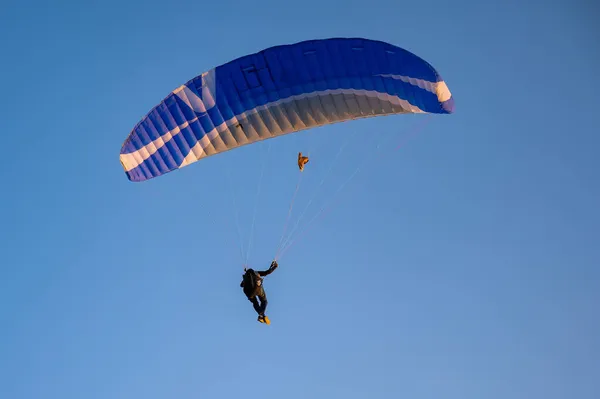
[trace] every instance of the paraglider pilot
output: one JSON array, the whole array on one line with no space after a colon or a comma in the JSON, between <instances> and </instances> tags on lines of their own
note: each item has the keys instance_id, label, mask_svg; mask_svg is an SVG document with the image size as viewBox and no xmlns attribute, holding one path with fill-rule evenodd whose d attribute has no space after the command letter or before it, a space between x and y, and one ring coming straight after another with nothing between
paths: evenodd
<instances>
[{"instance_id":1,"label":"paraglider pilot","mask_svg":"<svg viewBox=\"0 0 600 399\"><path fill-rule=\"evenodd\" d=\"M262 323L270 324L270 321L265 314L266 309L268 302L263 286L263 277L264 277L270 274L278 267L278 263L274 260L267 271L256 271L250 268L248 269L244 269L245 272L240 286L250 302L252 303L255 310L258 314L258 321Z\"/></svg>"}]
</instances>

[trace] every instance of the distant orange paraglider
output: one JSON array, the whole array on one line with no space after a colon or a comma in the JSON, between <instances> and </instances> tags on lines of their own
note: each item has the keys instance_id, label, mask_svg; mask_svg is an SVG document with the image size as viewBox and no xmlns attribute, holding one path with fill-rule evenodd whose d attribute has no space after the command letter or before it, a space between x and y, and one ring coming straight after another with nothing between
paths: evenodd
<instances>
[{"instance_id":1,"label":"distant orange paraglider","mask_svg":"<svg viewBox=\"0 0 600 399\"><path fill-rule=\"evenodd\" d=\"M302 170L303 172L304 166L305 164L309 162L309 158L305 156L304 157L300 151L298 154L298 166L301 172Z\"/></svg>"}]
</instances>

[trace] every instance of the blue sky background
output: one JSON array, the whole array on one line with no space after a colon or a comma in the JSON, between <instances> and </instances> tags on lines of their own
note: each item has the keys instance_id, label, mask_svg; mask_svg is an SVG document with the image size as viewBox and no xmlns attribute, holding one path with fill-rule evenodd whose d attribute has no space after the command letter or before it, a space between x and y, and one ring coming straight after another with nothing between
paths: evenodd
<instances>
[{"instance_id":1,"label":"blue sky background","mask_svg":"<svg viewBox=\"0 0 600 399\"><path fill-rule=\"evenodd\" d=\"M439 1L421 2L308 0L303 2L169 1L51 2L3 0L0 15L2 145L0 227L0 397L9 399L182 398L434 398L438 399L599 398L600 388L600 212L598 110L599 8L590 1L523 2ZM121 144L139 119L174 88L201 72L239 56L274 45L335 36L356 36L387 41L417 53L438 68L456 99L455 115L385 117L331 126L251 146L208 159L148 183L129 183L117 159ZM266 280L271 326L262 325L238 286L243 266L239 248L253 238L248 260L257 268L268 267L279 241L298 174L294 161L298 150L311 153L290 221L292 225L314 194L314 205L302 220L304 226L328 199L339 200L282 256L279 269ZM262 162L267 160L254 233L249 235ZM233 198L237 199L243 240L238 239ZM360 164L360 170L339 195L333 194ZM338 147L345 149L333 163Z\"/></svg>"}]
</instances>

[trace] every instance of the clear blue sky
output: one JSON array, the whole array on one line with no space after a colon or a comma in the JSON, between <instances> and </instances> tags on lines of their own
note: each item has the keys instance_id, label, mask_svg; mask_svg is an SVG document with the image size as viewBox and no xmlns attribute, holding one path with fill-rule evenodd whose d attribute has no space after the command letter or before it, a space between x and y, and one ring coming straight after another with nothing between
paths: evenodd
<instances>
[{"instance_id":1,"label":"clear blue sky","mask_svg":"<svg viewBox=\"0 0 600 399\"><path fill-rule=\"evenodd\" d=\"M0 105L2 133L0 232L0 397L8 399L301 398L513 399L598 398L600 394L600 212L598 111L599 7L592 2L444 1L417 2L308 0L303 2L167 1L42 2L9 0L2 3L0 14ZM129 183L119 163L119 148L135 122L172 90L199 73L231 59L273 45L334 36L359 36L390 42L423 56L441 72L456 100L456 114L430 117L424 128L398 151L391 151L421 123L422 117L386 117L326 127L226 153L146 183ZM249 259L256 268L268 267L280 237L297 174L294 165L296 152L312 150L294 208L292 224L315 192L315 207L307 210L304 225L328 198L340 201L282 256L280 268L266 280L271 326L261 324L238 286L241 276L240 246L248 243L262 159L267 161ZM385 150L368 160L339 196L332 195L365 156L363 136L382 144ZM238 239L230 183L235 183L243 240ZM341 144L348 143L325 184L315 191Z\"/></svg>"}]
</instances>

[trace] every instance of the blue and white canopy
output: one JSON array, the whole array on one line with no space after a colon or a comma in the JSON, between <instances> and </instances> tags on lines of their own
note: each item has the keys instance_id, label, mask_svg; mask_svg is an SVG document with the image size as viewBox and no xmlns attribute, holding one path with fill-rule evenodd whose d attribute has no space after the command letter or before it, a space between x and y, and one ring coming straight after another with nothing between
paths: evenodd
<instances>
[{"instance_id":1,"label":"blue and white canopy","mask_svg":"<svg viewBox=\"0 0 600 399\"><path fill-rule=\"evenodd\" d=\"M449 114L454 111L454 102L449 89L436 70L428 63L411 52L384 42L358 38L333 38L272 47L234 60L199 75L173 91L138 123L127 138L120 151L120 161L129 179L137 182L147 180L186 166L205 157L263 140L314 127L361 118L394 114L417 113Z\"/></svg>"}]
</instances>

